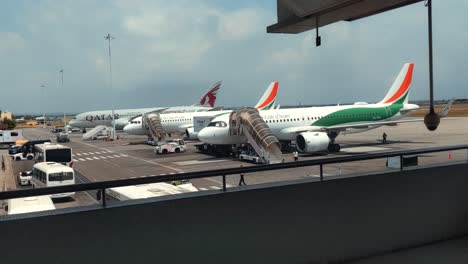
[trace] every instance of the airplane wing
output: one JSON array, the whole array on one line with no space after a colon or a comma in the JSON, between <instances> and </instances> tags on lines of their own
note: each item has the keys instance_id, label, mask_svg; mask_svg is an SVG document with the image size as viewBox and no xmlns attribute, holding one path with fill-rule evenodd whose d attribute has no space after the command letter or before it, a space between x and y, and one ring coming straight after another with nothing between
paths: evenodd
<instances>
[{"instance_id":1,"label":"airplane wing","mask_svg":"<svg viewBox=\"0 0 468 264\"><path fill-rule=\"evenodd\" d=\"M130 117L126 118L128 119L128 122L132 122L133 120L146 114L155 113L161 113L166 110L170 108L168 107L163 107L165 108L161 108L156 110L145 112L143 112L140 114Z\"/></svg>"}]
</instances>

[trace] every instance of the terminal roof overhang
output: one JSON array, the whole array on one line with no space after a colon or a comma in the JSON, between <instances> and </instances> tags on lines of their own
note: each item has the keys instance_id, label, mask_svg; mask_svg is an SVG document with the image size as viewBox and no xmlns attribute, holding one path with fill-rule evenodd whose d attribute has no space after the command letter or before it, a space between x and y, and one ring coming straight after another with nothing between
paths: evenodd
<instances>
[{"instance_id":1,"label":"terminal roof overhang","mask_svg":"<svg viewBox=\"0 0 468 264\"><path fill-rule=\"evenodd\" d=\"M277 0L278 23L268 26L267 33L286 33L295 34L316 28L318 20L318 26L320 27L340 21L352 21L377 14L408 5L423 1L424 0Z\"/></svg>"}]
</instances>

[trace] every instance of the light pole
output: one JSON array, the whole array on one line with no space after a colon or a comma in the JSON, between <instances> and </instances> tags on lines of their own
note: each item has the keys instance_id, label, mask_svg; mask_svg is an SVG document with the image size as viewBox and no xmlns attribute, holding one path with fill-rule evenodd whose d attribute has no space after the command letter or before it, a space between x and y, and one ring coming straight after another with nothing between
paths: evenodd
<instances>
[{"instance_id":1,"label":"light pole","mask_svg":"<svg viewBox=\"0 0 468 264\"><path fill-rule=\"evenodd\" d=\"M112 139L115 140L115 116L114 114L115 106L112 83L112 72L111 53L111 40L116 39L108 33L104 38L108 41L108 47L109 67L109 80L111 96L112 106Z\"/></svg>"},{"instance_id":2,"label":"light pole","mask_svg":"<svg viewBox=\"0 0 468 264\"><path fill-rule=\"evenodd\" d=\"M62 90L64 90L64 76L63 78L64 70L62 69L59 71L60 75L60 79ZM68 131L66 127L66 115L64 110L63 116L64 128L66 133L68 134Z\"/></svg>"},{"instance_id":3,"label":"light pole","mask_svg":"<svg viewBox=\"0 0 468 264\"><path fill-rule=\"evenodd\" d=\"M43 84L41 84L40 87L42 88L43 102L44 102L43 107L43 127L44 129L46 127L45 120L46 122L45 117L45 100L46 102L45 93L45 87L47 87Z\"/></svg>"}]
</instances>

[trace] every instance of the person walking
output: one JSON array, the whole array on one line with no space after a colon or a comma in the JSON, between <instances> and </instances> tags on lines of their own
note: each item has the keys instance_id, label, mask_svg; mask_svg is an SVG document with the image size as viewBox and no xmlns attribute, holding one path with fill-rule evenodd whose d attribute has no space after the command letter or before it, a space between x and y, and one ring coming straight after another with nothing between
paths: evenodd
<instances>
[{"instance_id":1,"label":"person walking","mask_svg":"<svg viewBox=\"0 0 468 264\"><path fill-rule=\"evenodd\" d=\"M244 178L244 174L242 171L240 174L240 178L238 186L247 185ZM240 165L240 168L243 168L243 165Z\"/></svg>"},{"instance_id":2,"label":"person walking","mask_svg":"<svg viewBox=\"0 0 468 264\"><path fill-rule=\"evenodd\" d=\"M298 152L295 150L293 153L294 161L298 161Z\"/></svg>"},{"instance_id":3,"label":"person walking","mask_svg":"<svg viewBox=\"0 0 468 264\"><path fill-rule=\"evenodd\" d=\"M382 136L382 143L385 144L387 143L387 134L384 132Z\"/></svg>"}]
</instances>

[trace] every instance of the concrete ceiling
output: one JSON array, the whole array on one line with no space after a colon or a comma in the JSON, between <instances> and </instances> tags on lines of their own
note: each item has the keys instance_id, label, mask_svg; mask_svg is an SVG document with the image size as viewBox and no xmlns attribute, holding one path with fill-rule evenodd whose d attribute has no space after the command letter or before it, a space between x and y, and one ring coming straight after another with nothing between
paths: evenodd
<instances>
[{"instance_id":1,"label":"concrete ceiling","mask_svg":"<svg viewBox=\"0 0 468 264\"><path fill-rule=\"evenodd\" d=\"M351 21L387 11L408 5L423 1L424 0L277 0L278 23L268 26L267 33L286 33L295 34L316 28L317 24L317 18L319 27L334 23L342 20Z\"/></svg>"}]
</instances>

